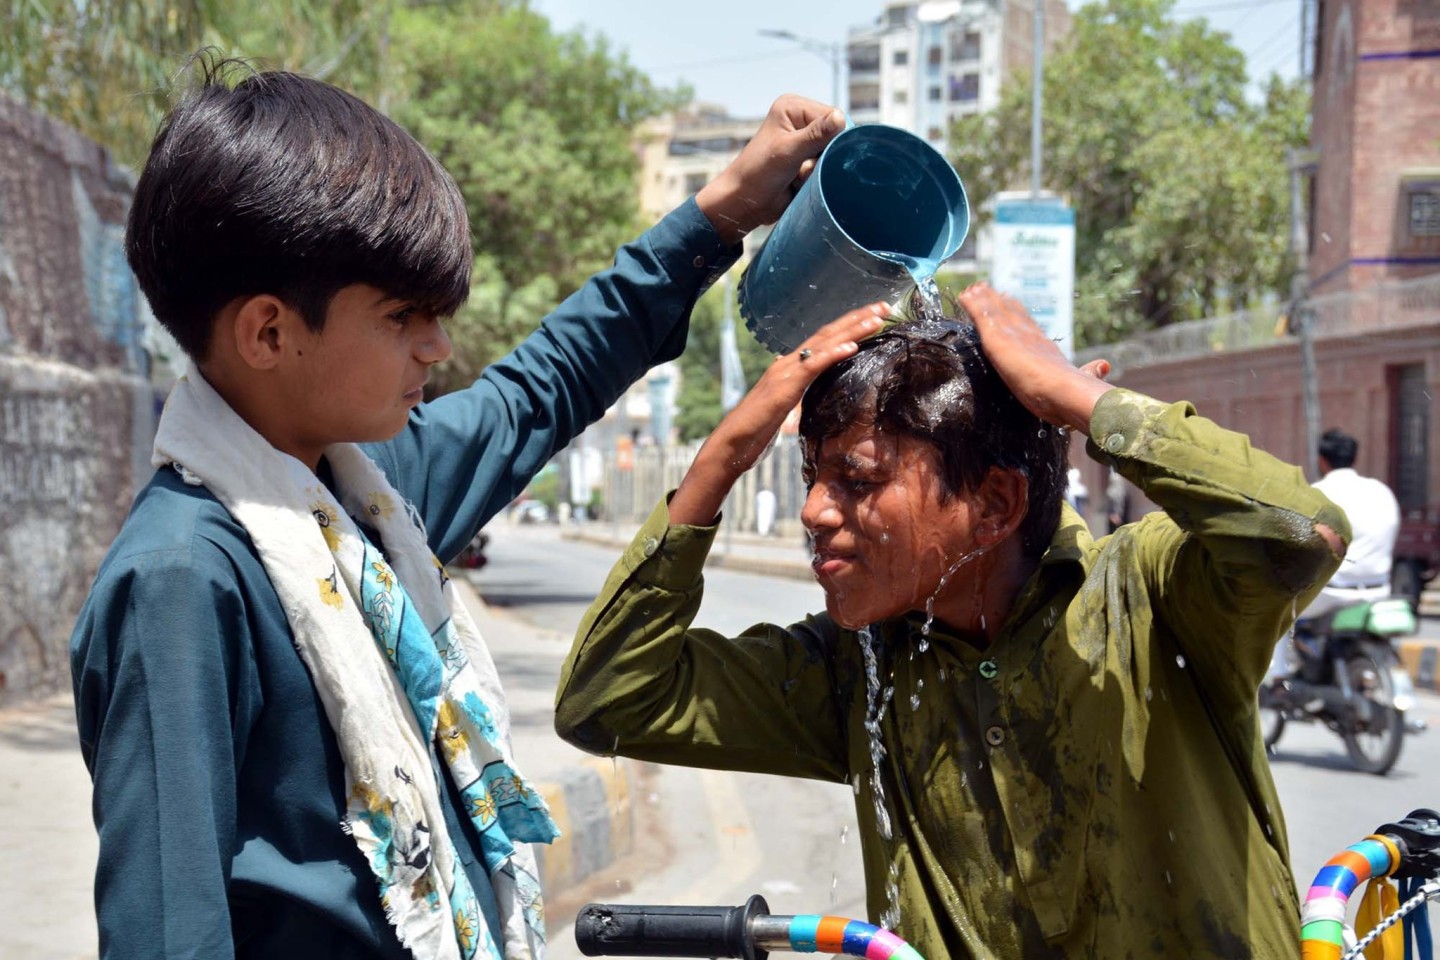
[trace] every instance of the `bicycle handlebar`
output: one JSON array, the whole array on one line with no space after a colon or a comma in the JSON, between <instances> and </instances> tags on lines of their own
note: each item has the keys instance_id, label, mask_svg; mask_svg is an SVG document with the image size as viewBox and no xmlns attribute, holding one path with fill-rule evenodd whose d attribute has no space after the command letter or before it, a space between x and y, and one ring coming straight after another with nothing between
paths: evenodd
<instances>
[{"instance_id":1,"label":"bicycle handlebar","mask_svg":"<svg viewBox=\"0 0 1440 960\"><path fill-rule=\"evenodd\" d=\"M742 907L617 905L592 903L582 909L575 922L575 937L580 950L586 956L724 957L745 960L762 960L767 955L748 941L750 918L768 913L768 906L763 898L757 895L749 898Z\"/></svg>"},{"instance_id":2,"label":"bicycle handlebar","mask_svg":"<svg viewBox=\"0 0 1440 960\"><path fill-rule=\"evenodd\" d=\"M769 950L840 954L879 960L924 960L919 953L890 931L861 921L838 917L813 915L783 916L769 915L767 902L756 894L739 907L615 905L592 903L582 909L575 922L576 942L584 956L643 956L734 958L741 960L766 960Z\"/></svg>"}]
</instances>

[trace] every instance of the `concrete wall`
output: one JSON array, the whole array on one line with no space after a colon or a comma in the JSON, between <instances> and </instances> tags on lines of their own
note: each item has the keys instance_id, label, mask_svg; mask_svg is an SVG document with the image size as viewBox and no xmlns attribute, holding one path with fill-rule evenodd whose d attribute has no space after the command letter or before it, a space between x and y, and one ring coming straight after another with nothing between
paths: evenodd
<instances>
[{"instance_id":1,"label":"concrete wall","mask_svg":"<svg viewBox=\"0 0 1440 960\"><path fill-rule=\"evenodd\" d=\"M51 691L68 682L68 636L95 570L146 474L156 401L147 380L142 298L126 265L121 244L131 192L130 180L98 145L0 95L0 597L0 705Z\"/></svg>"}]
</instances>

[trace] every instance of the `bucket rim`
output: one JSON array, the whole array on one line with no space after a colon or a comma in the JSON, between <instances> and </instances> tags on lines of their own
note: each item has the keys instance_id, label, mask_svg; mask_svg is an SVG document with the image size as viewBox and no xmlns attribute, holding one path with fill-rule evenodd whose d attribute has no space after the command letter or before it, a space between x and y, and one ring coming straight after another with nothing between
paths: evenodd
<instances>
[{"instance_id":1,"label":"bucket rim","mask_svg":"<svg viewBox=\"0 0 1440 960\"><path fill-rule=\"evenodd\" d=\"M968 193L958 172L943 154L925 140L912 132L889 124L867 123L846 127L828 143L817 160L811 175L818 200L830 221L843 237L859 250L869 251L868 247L856 240L835 218L821 186L822 171L826 160L842 140L864 137L879 138L922 148L918 152L931 155L949 175L958 191L963 220L962 228L953 236L945 254L937 259L937 264L946 262L958 253L969 233L972 219Z\"/></svg>"}]
</instances>

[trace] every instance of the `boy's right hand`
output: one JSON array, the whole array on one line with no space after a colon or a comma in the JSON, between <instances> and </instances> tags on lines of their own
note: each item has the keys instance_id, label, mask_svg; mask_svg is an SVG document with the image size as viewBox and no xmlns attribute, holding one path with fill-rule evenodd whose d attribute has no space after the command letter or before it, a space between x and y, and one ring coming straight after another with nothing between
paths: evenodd
<instances>
[{"instance_id":1,"label":"boy's right hand","mask_svg":"<svg viewBox=\"0 0 1440 960\"><path fill-rule=\"evenodd\" d=\"M793 353L777 358L737 406L726 415L700 449L670 503L669 514L671 524L712 525L735 481L760 458L788 415L801 401L808 387L826 370L858 352L858 342L879 331L890 310L885 303L877 303L854 310L820 329Z\"/></svg>"},{"instance_id":2,"label":"boy's right hand","mask_svg":"<svg viewBox=\"0 0 1440 960\"><path fill-rule=\"evenodd\" d=\"M815 166L816 160L827 144L846 127L844 113L832 106L791 94L777 98L756 134L726 169L695 196L699 207L727 244L734 246L756 227L776 221Z\"/></svg>"}]
</instances>

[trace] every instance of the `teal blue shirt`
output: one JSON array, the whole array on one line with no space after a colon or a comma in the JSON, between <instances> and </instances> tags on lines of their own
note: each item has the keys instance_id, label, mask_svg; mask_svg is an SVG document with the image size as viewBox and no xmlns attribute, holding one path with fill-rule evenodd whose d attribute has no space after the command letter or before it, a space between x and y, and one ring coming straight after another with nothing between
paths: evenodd
<instances>
[{"instance_id":1,"label":"teal blue shirt","mask_svg":"<svg viewBox=\"0 0 1440 960\"><path fill-rule=\"evenodd\" d=\"M373 876L352 840L339 829L345 806L343 766L334 736L272 585L247 534L205 488L186 486L172 470L160 470L141 492L100 569L71 639L72 669L82 753L94 781L93 810L100 841L95 893L102 956L114 960L137 958L407 958L384 916ZM468 389L419 407L396 439L366 448L400 493L417 506L437 556L449 560L562 448L650 367L680 354L686 340L689 313L700 293L734 258L692 200L617 254L616 263L563 303L527 340ZM493 931L498 933L495 905L469 820L456 816L457 794L447 781L446 824Z\"/></svg>"}]
</instances>

